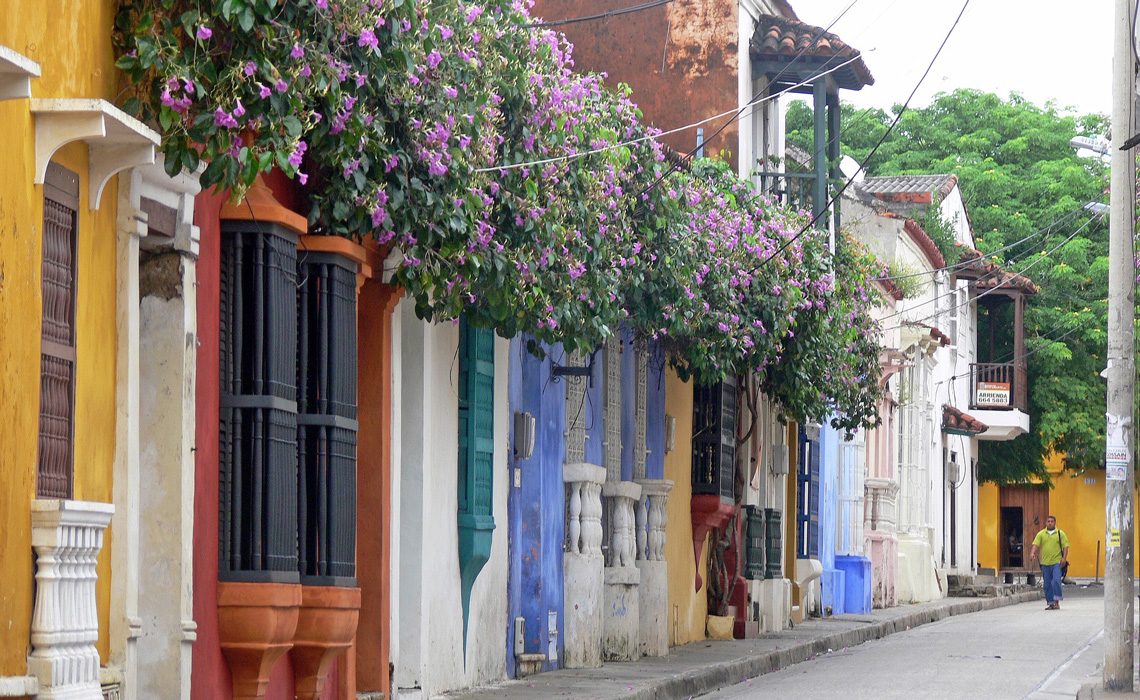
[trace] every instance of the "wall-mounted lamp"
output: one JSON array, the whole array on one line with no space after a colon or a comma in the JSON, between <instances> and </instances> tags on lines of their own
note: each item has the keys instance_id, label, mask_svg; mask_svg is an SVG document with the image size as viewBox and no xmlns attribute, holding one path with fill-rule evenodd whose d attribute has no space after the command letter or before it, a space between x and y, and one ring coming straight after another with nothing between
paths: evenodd
<instances>
[{"instance_id":1,"label":"wall-mounted lamp","mask_svg":"<svg viewBox=\"0 0 1140 700\"><path fill-rule=\"evenodd\" d=\"M517 459L522 460L529 459L533 453L536 439L535 430L536 422L534 416L527 412L514 412L514 454Z\"/></svg>"},{"instance_id":2,"label":"wall-mounted lamp","mask_svg":"<svg viewBox=\"0 0 1140 700\"><path fill-rule=\"evenodd\" d=\"M666 413L664 425L664 449L665 453L669 453L675 448L676 432L676 417Z\"/></svg>"},{"instance_id":3,"label":"wall-mounted lamp","mask_svg":"<svg viewBox=\"0 0 1140 700\"><path fill-rule=\"evenodd\" d=\"M590 354L589 361L584 365L558 365L552 361L551 368L551 372L552 380L557 382L559 377L567 376L578 377L584 377L588 379L589 386L593 388L593 374L595 362L598 351L597 349Z\"/></svg>"}]
</instances>

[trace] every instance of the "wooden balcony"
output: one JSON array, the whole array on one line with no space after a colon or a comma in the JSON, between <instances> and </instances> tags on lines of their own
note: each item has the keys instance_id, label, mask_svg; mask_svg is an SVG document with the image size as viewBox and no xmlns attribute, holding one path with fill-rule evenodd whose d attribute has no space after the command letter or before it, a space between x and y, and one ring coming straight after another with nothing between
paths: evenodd
<instances>
[{"instance_id":1,"label":"wooden balcony","mask_svg":"<svg viewBox=\"0 0 1140 700\"><path fill-rule=\"evenodd\" d=\"M1024 360L1019 362L999 363L971 363L971 390L970 409L975 410L1016 410L1027 411L1027 372Z\"/></svg>"}]
</instances>

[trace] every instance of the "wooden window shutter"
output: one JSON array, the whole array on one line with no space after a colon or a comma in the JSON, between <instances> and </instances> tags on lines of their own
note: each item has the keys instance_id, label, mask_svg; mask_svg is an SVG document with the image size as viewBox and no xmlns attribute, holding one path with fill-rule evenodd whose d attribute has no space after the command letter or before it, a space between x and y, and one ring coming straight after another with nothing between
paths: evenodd
<instances>
[{"instance_id":1,"label":"wooden window shutter","mask_svg":"<svg viewBox=\"0 0 1140 700\"><path fill-rule=\"evenodd\" d=\"M308 252L299 262L298 313L298 400L297 433L299 474L298 479L298 520L299 570L311 585L350 585L355 573L357 399L356 266L342 256Z\"/></svg>"},{"instance_id":2,"label":"wooden window shutter","mask_svg":"<svg viewBox=\"0 0 1140 700\"><path fill-rule=\"evenodd\" d=\"M44 190L42 281L41 381L36 493L38 497L70 499L73 491L73 442L76 351L75 328L79 179L77 175L51 162L47 169Z\"/></svg>"},{"instance_id":3,"label":"wooden window shutter","mask_svg":"<svg viewBox=\"0 0 1140 700\"><path fill-rule=\"evenodd\" d=\"M797 466L798 491L797 496L797 550L798 558L818 558L819 544L819 502L820 444L818 439L810 439L805 430L801 427L799 441L799 462Z\"/></svg>"},{"instance_id":4,"label":"wooden window shutter","mask_svg":"<svg viewBox=\"0 0 1140 700\"><path fill-rule=\"evenodd\" d=\"M621 363L622 343L619 335L612 335L605 343L604 350L605 372L604 397L605 406L604 421L604 460L607 473L607 481L617 482L622 480L622 381Z\"/></svg>"},{"instance_id":5,"label":"wooden window shutter","mask_svg":"<svg viewBox=\"0 0 1140 700\"><path fill-rule=\"evenodd\" d=\"M222 222L220 350L221 368L220 443L220 577L233 580L296 580L298 569L297 521L297 270L296 235L282 227L243 221Z\"/></svg>"},{"instance_id":6,"label":"wooden window shutter","mask_svg":"<svg viewBox=\"0 0 1140 700\"><path fill-rule=\"evenodd\" d=\"M692 474L692 494L719 495L724 502L734 501L734 487L736 444L737 393L735 379L731 377L722 382L706 386L694 386L694 406Z\"/></svg>"},{"instance_id":7,"label":"wooden window shutter","mask_svg":"<svg viewBox=\"0 0 1140 700\"><path fill-rule=\"evenodd\" d=\"M458 408L459 437L458 472L458 543L465 644L471 592L475 579L489 558L495 525L493 514L494 406L494 332L488 329L475 328L461 318L459 329L458 363L459 367Z\"/></svg>"},{"instance_id":8,"label":"wooden window shutter","mask_svg":"<svg viewBox=\"0 0 1140 700\"><path fill-rule=\"evenodd\" d=\"M588 377L565 376L566 394L565 419L566 445L566 455L565 462L570 463L585 462L586 421L587 385ZM581 353L575 352L567 355L566 366L571 367L583 367L587 365Z\"/></svg>"},{"instance_id":9,"label":"wooden window shutter","mask_svg":"<svg viewBox=\"0 0 1140 700\"><path fill-rule=\"evenodd\" d=\"M492 513L492 496L494 429L494 332L488 329L475 328L462 321L460 331L459 368L460 461L459 508L461 513L490 517Z\"/></svg>"}]
</instances>

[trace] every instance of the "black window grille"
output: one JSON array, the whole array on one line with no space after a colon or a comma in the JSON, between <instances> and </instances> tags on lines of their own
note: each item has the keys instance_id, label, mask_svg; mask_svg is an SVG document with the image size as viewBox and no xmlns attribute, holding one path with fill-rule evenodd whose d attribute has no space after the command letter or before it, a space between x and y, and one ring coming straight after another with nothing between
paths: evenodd
<instances>
[{"instance_id":1,"label":"black window grille","mask_svg":"<svg viewBox=\"0 0 1140 700\"><path fill-rule=\"evenodd\" d=\"M297 432L297 269L296 236L284 228L239 221L225 221L222 226L221 275L220 548L222 578L258 580L296 580L298 573L297 519L298 457Z\"/></svg>"},{"instance_id":2,"label":"black window grille","mask_svg":"<svg viewBox=\"0 0 1140 700\"><path fill-rule=\"evenodd\" d=\"M309 579L320 578L327 585L355 575L357 403L356 267L339 255L305 253L299 265L300 284L298 290L298 460L300 468L298 495L300 573Z\"/></svg>"},{"instance_id":3,"label":"black window grille","mask_svg":"<svg viewBox=\"0 0 1140 700\"><path fill-rule=\"evenodd\" d=\"M694 389L693 451L692 462L692 494L697 495L719 495L721 499L730 502L734 500L734 484L736 445L737 390L734 377L722 382L706 386L697 385Z\"/></svg>"},{"instance_id":4,"label":"black window grille","mask_svg":"<svg viewBox=\"0 0 1140 700\"><path fill-rule=\"evenodd\" d=\"M781 511L774 508L765 508L764 512L765 520L765 573L767 578L782 578L782 524Z\"/></svg>"},{"instance_id":5,"label":"black window grille","mask_svg":"<svg viewBox=\"0 0 1140 700\"><path fill-rule=\"evenodd\" d=\"M745 578L752 580L761 580L765 578L766 566L766 522L764 509L753 505L745 505L744 509L745 519L745 530L744 534L745 544Z\"/></svg>"},{"instance_id":6,"label":"black window grille","mask_svg":"<svg viewBox=\"0 0 1140 700\"><path fill-rule=\"evenodd\" d=\"M77 276L78 195L79 180L77 175L51 162L47 168L44 189L43 215L41 368L36 493L38 497L70 499L73 491L73 440L76 350L75 323Z\"/></svg>"}]
</instances>

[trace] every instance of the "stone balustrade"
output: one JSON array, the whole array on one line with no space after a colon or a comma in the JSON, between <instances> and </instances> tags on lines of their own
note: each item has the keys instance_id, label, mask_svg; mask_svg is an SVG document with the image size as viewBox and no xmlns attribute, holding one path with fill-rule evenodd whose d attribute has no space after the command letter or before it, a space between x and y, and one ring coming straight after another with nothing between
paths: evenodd
<instances>
[{"instance_id":1,"label":"stone balustrade","mask_svg":"<svg viewBox=\"0 0 1140 700\"><path fill-rule=\"evenodd\" d=\"M80 700L100 700L102 695L99 677L100 661L97 647L99 627L96 597L97 559L103 544L104 532L114 512L112 504L68 500L34 500L31 509L32 545L36 555L36 590L31 630L31 653L28 658L29 674L37 678L39 686L38 698L65 698Z\"/></svg>"},{"instance_id":2,"label":"stone balustrade","mask_svg":"<svg viewBox=\"0 0 1140 700\"><path fill-rule=\"evenodd\" d=\"M566 527L566 551L574 554L601 555L601 546L603 541L602 514L602 488L606 475L605 469L595 465L583 463L565 464L563 478L566 489L567 516Z\"/></svg>"},{"instance_id":3,"label":"stone balustrade","mask_svg":"<svg viewBox=\"0 0 1140 700\"><path fill-rule=\"evenodd\" d=\"M634 567L637 559L638 536L636 511L641 497L641 486L635 482L625 481L609 481L602 485L602 494L605 500L608 529L607 536L606 567L621 568Z\"/></svg>"},{"instance_id":4,"label":"stone balustrade","mask_svg":"<svg viewBox=\"0 0 1140 700\"><path fill-rule=\"evenodd\" d=\"M566 492L566 536L563 557L564 595L565 606L563 666L567 668L598 667L603 662L599 642L603 633L603 576L604 560L602 549L604 536L602 522L602 489L607 473L605 467L581 462L564 464L563 476Z\"/></svg>"},{"instance_id":5,"label":"stone balustrade","mask_svg":"<svg viewBox=\"0 0 1140 700\"><path fill-rule=\"evenodd\" d=\"M864 524L865 530L895 531L897 527L897 511L899 484L892 480L877 478L868 478L865 483L865 505Z\"/></svg>"},{"instance_id":6,"label":"stone balustrade","mask_svg":"<svg viewBox=\"0 0 1140 700\"><path fill-rule=\"evenodd\" d=\"M642 479L637 482L642 487L642 497L637 504L637 560L663 561L665 544L667 517L667 500L673 484L670 480Z\"/></svg>"}]
</instances>

